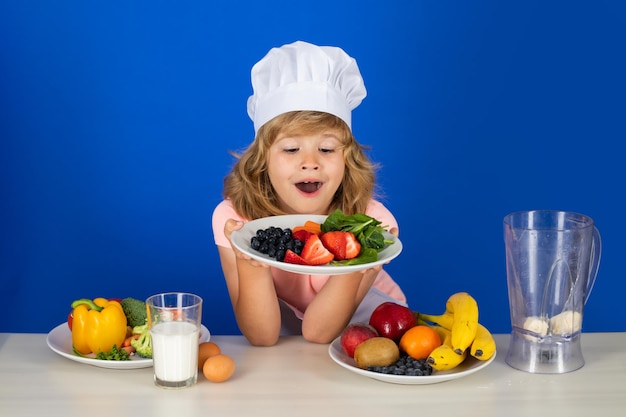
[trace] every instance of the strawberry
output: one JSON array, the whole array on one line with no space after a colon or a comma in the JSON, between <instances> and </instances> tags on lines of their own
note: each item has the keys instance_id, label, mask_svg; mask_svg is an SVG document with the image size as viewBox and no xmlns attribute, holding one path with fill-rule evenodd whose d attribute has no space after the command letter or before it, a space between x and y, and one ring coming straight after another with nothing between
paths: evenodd
<instances>
[{"instance_id":1,"label":"strawberry","mask_svg":"<svg viewBox=\"0 0 626 417\"><path fill-rule=\"evenodd\" d=\"M321 238L323 244L334 256L334 260L343 260L355 258L359 255L361 247L360 244L352 232L340 231L331 231L323 234Z\"/></svg>"},{"instance_id":2,"label":"strawberry","mask_svg":"<svg viewBox=\"0 0 626 417\"><path fill-rule=\"evenodd\" d=\"M313 233L307 240L303 248L300 256L310 265L321 265L326 264L333 260L334 256L329 250L325 248L322 242L318 236Z\"/></svg>"},{"instance_id":3,"label":"strawberry","mask_svg":"<svg viewBox=\"0 0 626 417\"><path fill-rule=\"evenodd\" d=\"M308 265L308 263L300 256L291 250L287 249L283 262L287 263L303 265Z\"/></svg>"},{"instance_id":4,"label":"strawberry","mask_svg":"<svg viewBox=\"0 0 626 417\"><path fill-rule=\"evenodd\" d=\"M345 259L350 259L358 257L360 253L361 247L360 243L356 237L352 232L346 232L346 255Z\"/></svg>"},{"instance_id":5,"label":"strawberry","mask_svg":"<svg viewBox=\"0 0 626 417\"><path fill-rule=\"evenodd\" d=\"M305 244L308 238L308 237L312 235L313 233L309 231L302 229L301 229L292 233L292 237L301 241Z\"/></svg>"},{"instance_id":6,"label":"strawberry","mask_svg":"<svg viewBox=\"0 0 626 417\"><path fill-rule=\"evenodd\" d=\"M321 238L322 242L327 249L334 255L334 259L339 260L345 259L346 251L346 245L345 232L339 231L330 231L322 234Z\"/></svg>"}]
</instances>

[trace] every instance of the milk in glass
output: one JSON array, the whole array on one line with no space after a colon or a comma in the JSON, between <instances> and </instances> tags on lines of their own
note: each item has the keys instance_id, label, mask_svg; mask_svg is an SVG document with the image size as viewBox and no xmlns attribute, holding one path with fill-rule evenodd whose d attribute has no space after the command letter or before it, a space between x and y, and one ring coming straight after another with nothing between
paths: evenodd
<instances>
[{"instance_id":1,"label":"milk in glass","mask_svg":"<svg viewBox=\"0 0 626 417\"><path fill-rule=\"evenodd\" d=\"M155 377L162 381L172 382L187 381L191 379L195 382L197 378L197 363L199 339L198 325L182 321L160 322L151 328L151 333L153 348L153 357Z\"/></svg>"}]
</instances>

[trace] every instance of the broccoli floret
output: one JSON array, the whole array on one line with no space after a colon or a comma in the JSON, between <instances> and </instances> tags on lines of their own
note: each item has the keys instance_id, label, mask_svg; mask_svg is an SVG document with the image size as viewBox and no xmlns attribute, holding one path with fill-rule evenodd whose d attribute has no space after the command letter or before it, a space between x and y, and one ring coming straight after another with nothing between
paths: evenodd
<instances>
[{"instance_id":1,"label":"broccoli floret","mask_svg":"<svg viewBox=\"0 0 626 417\"><path fill-rule=\"evenodd\" d=\"M139 334L139 337L136 339L131 339L131 346L135 348L136 352L140 357L145 358L152 358L152 342L150 334L148 324L143 325L134 327L133 330L133 334Z\"/></svg>"},{"instance_id":2,"label":"broccoli floret","mask_svg":"<svg viewBox=\"0 0 626 417\"><path fill-rule=\"evenodd\" d=\"M132 328L143 325L147 323L147 315L146 304L145 302L131 297L123 298L120 303L127 318L128 325Z\"/></svg>"},{"instance_id":3,"label":"broccoli floret","mask_svg":"<svg viewBox=\"0 0 626 417\"><path fill-rule=\"evenodd\" d=\"M112 349L108 352L99 351L95 358L102 360L108 360L123 361L130 360L130 355L125 349L119 348L115 345L113 345Z\"/></svg>"}]
</instances>

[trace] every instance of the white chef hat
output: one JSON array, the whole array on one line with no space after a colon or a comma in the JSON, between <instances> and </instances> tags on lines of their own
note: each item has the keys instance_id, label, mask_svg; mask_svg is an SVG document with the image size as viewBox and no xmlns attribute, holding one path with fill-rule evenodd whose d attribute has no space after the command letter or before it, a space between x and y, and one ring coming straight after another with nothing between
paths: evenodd
<instances>
[{"instance_id":1,"label":"white chef hat","mask_svg":"<svg viewBox=\"0 0 626 417\"><path fill-rule=\"evenodd\" d=\"M248 113L254 124L255 133L264 124L273 118L285 112L300 110L322 111L338 116L351 128L351 111L358 106L366 95L366 89L355 59L346 54L340 47L318 46L306 42L298 41L278 48L272 48L265 57L253 66L251 76L253 95L249 97L247 104Z\"/></svg>"}]
</instances>

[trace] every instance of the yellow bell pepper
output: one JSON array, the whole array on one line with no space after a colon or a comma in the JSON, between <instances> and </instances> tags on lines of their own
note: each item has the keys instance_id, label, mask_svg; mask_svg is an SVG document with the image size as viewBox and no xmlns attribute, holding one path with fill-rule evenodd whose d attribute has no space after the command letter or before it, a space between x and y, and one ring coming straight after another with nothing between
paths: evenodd
<instances>
[{"instance_id":1,"label":"yellow bell pepper","mask_svg":"<svg viewBox=\"0 0 626 417\"><path fill-rule=\"evenodd\" d=\"M125 339L127 331L127 318L119 302L115 301L111 301L104 298L97 298L92 301L88 299L81 299L77 300L72 303L73 312L72 333L72 339L73 349L78 353L84 355L91 353L109 352L114 345L121 347Z\"/></svg>"}]
</instances>

